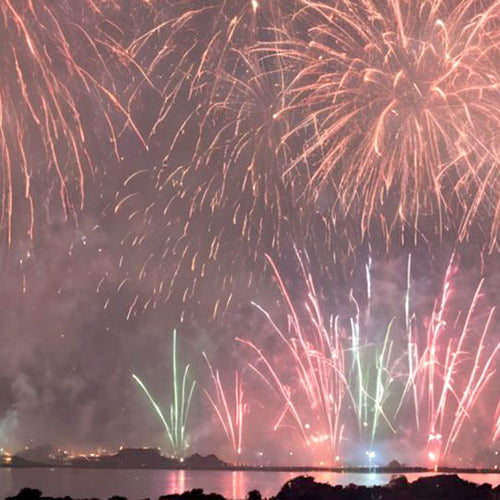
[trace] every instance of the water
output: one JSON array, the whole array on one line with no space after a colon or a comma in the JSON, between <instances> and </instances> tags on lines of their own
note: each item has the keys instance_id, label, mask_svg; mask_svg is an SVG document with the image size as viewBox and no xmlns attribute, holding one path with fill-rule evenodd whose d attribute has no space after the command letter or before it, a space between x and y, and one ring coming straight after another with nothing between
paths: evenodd
<instances>
[{"instance_id":1,"label":"water","mask_svg":"<svg viewBox=\"0 0 500 500\"><path fill-rule=\"evenodd\" d=\"M178 471L156 470L89 470L67 469L0 469L0 499L15 494L23 487L29 487L41 489L43 493L52 496L60 496L69 495L75 498L90 498L95 497L105 499L115 494L125 496L131 500L149 498L156 499L161 495L175 492L179 493L192 488L202 488L207 492L217 492L229 499L243 499L249 490L259 489L264 496L275 495L286 481L300 474L280 472L240 471ZM312 472L311 475L321 482L346 485L352 483L363 485L386 484L391 478L390 474ZM461 474L462 478L478 483L487 482L495 486L500 485L500 474ZM413 481L423 474L406 474L408 480ZM424 475L435 475L431 473Z\"/></svg>"}]
</instances>

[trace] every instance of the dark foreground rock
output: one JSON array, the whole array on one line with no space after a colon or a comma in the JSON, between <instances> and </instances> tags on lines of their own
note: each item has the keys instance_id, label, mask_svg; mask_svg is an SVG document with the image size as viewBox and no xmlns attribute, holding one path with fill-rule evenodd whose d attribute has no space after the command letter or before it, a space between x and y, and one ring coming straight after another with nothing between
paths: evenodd
<instances>
[{"instance_id":1,"label":"dark foreground rock","mask_svg":"<svg viewBox=\"0 0 500 500\"><path fill-rule=\"evenodd\" d=\"M404 476L397 477L385 486L376 486L368 487L351 484L345 487L315 482L314 478L301 476L291 480L284 485L279 493L273 499L278 500L359 500L367 499L388 500L492 500L500 500L500 488L493 489L489 484L479 485L463 480L457 475L441 475L421 478L410 484Z\"/></svg>"},{"instance_id":2,"label":"dark foreground rock","mask_svg":"<svg viewBox=\"0 0 500 500\"><path fill-rule=\"evenodd\" d=\"M333 485L316 482L313 477L301 476L287 482L272 500L438 500L500 500L500 486L494 488L489 484L479 485L462 479L457 475L451 474L420 478L410 484L404 476L394 477L387 485L368 487L351 484L347 486ZM215 493L205 494L202 489L194 489L180 494L175 494L160 496L158 500L225 500L223 496ZM24 488L15 496L5 500L53 500L53 497L44 497L39 489ZM247 500L261 500L261 495L257 490L253 490L247 494ZM126 500L126 498L115 496L108 500ZM66 496L59 500L74 500L70 497Z\"/></svg>"},{"instance_id":3,"label":"dark foreground rock","mask_svg":"<svg viewBox=\"0 0 500 500\"><path fill-rule=\"evenodd\" d=\"M205 494L202 489L192 489L191 491L187 491L181 494L175 494L160 496L158 500L220 500L226 500L223 496L215 493Z\"/></svg>"},{"instance_id":4,"label":"dark foreground rock","mask_svg":"<svg viewBox=\"0 0 500 500\"><path fill-rule=\"evenodd\" d=\"M163 495L159 497L159 500L225 500L224 496L214 493L207 494L201 489L192 489L191 491L187 491L181 494L177 494ZM4 500L99 500L97 499L74 499L68 496L62 497L45 497L39 489L23 488L15 497L8 497ZM111 500L127 500L127 497L113 496L108 499ZM149 499L142 499L145 500L151 500Z\"/></svg>"}]
</instances>

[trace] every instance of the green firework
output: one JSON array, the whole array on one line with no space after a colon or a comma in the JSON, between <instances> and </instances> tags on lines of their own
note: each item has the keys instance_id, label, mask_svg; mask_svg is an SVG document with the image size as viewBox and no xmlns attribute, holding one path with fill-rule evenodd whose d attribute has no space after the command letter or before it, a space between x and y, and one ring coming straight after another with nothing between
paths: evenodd
<instances>
[{"instance_id":1,"label":"green firework","mask_svg":"<svg viewBox=\"0 0 500 500\"><path fill-rule=\"evenodd\" d=\"M189 445L186 429L189 411L194 390L196 385L196 380L189 382L189 364L185 365L181 382L178 377L177 346L177 333L174 329L172 341L172 395L167 416L158 404L144 384L137 375L133 374L132 377L143 390L152 406L158 415L165 429L166 435L174 456L182 457Z\"/></svg>"}]
</instances>

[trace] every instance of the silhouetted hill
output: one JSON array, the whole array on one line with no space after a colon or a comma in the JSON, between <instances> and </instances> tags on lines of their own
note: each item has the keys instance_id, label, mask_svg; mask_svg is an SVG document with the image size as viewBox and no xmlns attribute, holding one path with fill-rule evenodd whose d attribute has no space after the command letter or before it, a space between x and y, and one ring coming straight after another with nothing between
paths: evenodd
<instances>
[{"instance_id":1,"label":"silhouetted hill","mask_svg":"<svg viewBox=\"0 0 500 500\"><path fill-rule=\"evenodd\" d=\"M225 468L228 464L223 461L213 454L210 454L206 456L203 456L197 453L196 453L188 457L184 460L184 465L190 468L197 469L213 469Z\"/></svg>"},{"instance_id":2,"label":"silhouetted hill","mask_svg":"<svg viewBox=\"0 0 500 500\"><path fill-rule=\"evenodd\" d=\"M46 444L38 446L32 448L28 448L20 451L15 454L15 457L27 460L27 461L40 463L44 464L48 464L54 462L53 456L54 456L56 452L51 444Z\"/></svg>"},{"instance_id":3,"label":"silhouetted hill","mask_svg":"<svg viewBox=\"0 0 500 500\"><path fill-rule=\"evenodd\" d=\"M111 455L104 455L92 457L78 457L66 461L66 466L70 467L87 468L106 468L129 469L178 469L182 468L195 469L217 469L226 468L227 464L214 455L203 456L196 453L182 461L161 455L158 449L154 448L123 448L118 453Z\"/></svg>"},{"instance_id":4,"label":"silhouetted hill","mask_svg":"<svg viewBox=\"0 0 500 500\"><path fill-rule=\"evenodd\" d=\"M173 466L178 464L177 460L165 457L161 455L158 449L152 448L143 449L141 448L124 448L114 455L108 456L103 456L99 457L101 464L105 466L123 468L160 468Z\"/></svg>"},{"instance_id":5,"label":"silhouetted hill","mask_svg":"<svg viewBox=\"0 0 500 500\"><path fill-rule=\"evenodd\" d=\"M143 468L150 469L174 468L179 466L179 462L174 459L166 457L160 454L159 450L155 448L125 448L118 451L118 453L111 455L103 455L95 457L79 457L69 460L67 466L86 468L110 468L133 469L139 469Z\"/></svg>"}]
</instances>

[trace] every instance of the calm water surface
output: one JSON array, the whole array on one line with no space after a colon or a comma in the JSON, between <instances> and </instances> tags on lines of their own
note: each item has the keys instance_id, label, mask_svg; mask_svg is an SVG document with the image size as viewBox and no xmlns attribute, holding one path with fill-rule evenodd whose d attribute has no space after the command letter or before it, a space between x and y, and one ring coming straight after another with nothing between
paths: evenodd
<instances>
[{"instance_id":1,"label":"calm water surface","mask_svg":"<svg viewBox=\"0 0 500 500\"><path fill-rule=\"evenodd\" d=\"M156 499L161 495L175 492L179 493L191 488L202 488L207 492L217 492L229 499L243 499L250 489L259 489L265 497L276 494L284 483L299 474L293 473L230 471L176 471L154 470L122 470L14 469L0 469L0 498L15 494L23 487L40 488L46 495L57 496L70 495L77 498L87 498L96 497L104 499L116 494L128 497L130 500L147 498ZM352 483L363 485L386 484L391 478L390 474L346 473L342 474L334 473L313 472L309 475L314 476L318 481L345 485ZM500 484L500 474L461 474L462 478L478 483L487 482L495 486ZM422 474L406 474L410 481L417 479Z\"/></svg>"}]
</instances>

